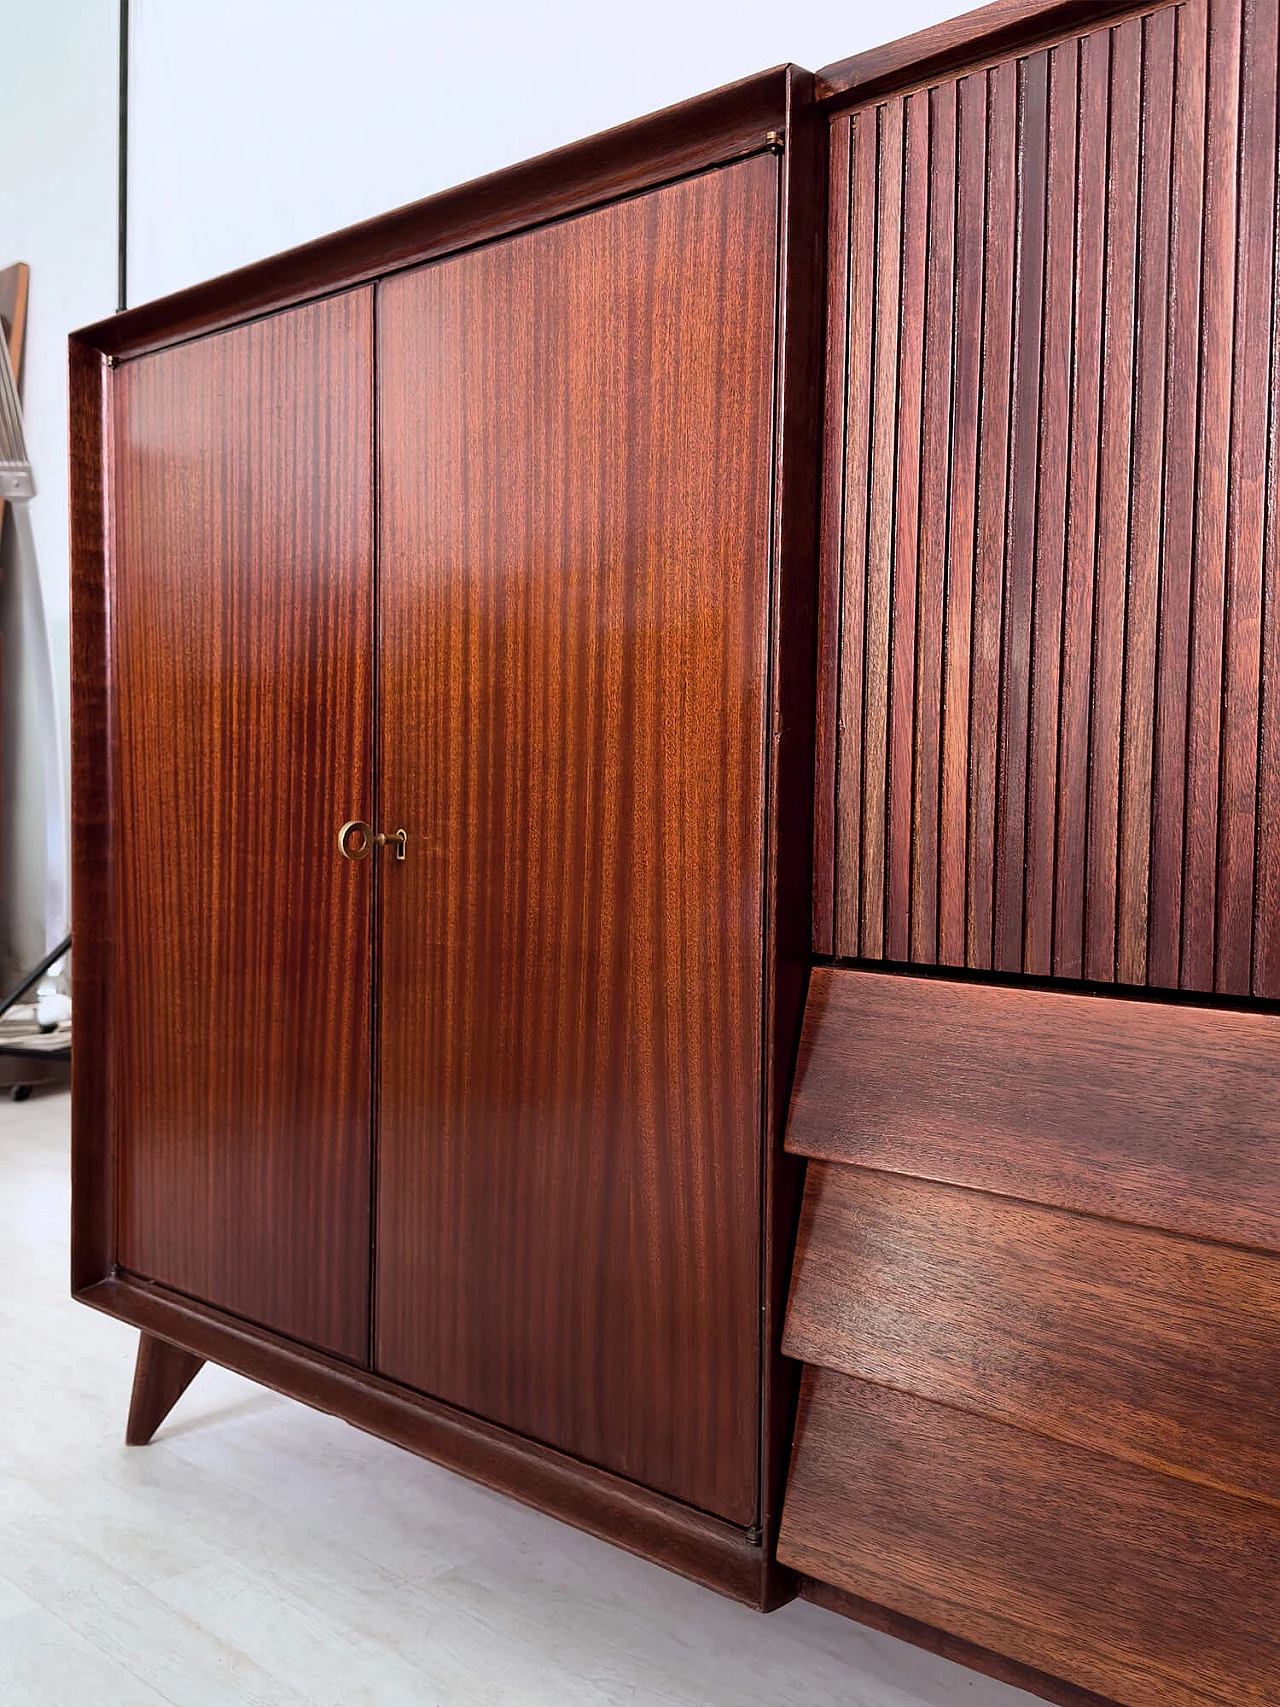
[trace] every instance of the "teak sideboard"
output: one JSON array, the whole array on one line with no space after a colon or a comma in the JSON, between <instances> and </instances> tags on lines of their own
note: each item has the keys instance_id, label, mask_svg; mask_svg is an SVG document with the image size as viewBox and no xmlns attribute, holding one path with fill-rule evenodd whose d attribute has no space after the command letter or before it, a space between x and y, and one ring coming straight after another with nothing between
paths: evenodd
<instances>
[{"instance_id":1,"label":"teak sideboard","mask_svg":"<svg viewBox=\"0 0 1280 1707\"><path fill-rule=\"evenodd\" d=\"M148 1441L206 1359L223 1364L765 1610L798 1592L1071 1707L1266 1707L1280 1698L1280 187L1280 0L1100 5L1008 0L815 74L787 66L103 322L72 337L74 921L73 1291L142 1331L127 1439Z\"/></svg>"}]
</instances>

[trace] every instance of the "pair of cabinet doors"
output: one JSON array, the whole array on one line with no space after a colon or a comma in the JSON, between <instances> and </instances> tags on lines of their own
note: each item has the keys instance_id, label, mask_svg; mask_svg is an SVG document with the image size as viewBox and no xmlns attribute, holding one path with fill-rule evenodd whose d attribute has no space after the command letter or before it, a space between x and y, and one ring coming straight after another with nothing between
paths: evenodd
<instances>
[{"instance_id":1,"label":"pair of cabinet doors","mask_svg":"<svg viewBox=\"0 0 1280 1707\"><path fill-rule=\"evenodd\" d=\"M123 363L114 383L113 698L118 799L118 1250L121 1267L742 1524L755 1522L759 1487L762 944L778 161L762 155L573 218ZM362 860L343 856L338 831L353 819L392 839Z\"/></svg>"}]
</instances>

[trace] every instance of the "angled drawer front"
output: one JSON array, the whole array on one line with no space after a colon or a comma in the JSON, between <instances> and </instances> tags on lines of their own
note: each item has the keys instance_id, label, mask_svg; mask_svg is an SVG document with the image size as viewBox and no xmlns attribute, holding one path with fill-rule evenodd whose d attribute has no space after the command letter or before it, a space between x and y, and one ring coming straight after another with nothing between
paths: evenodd
<instances>
[{"instance_id":1,"label":"angled drawer front","mask_svg":"<svg viewBox=\"0 0 1280 1707\"><path fill-rule=\"evenodd\" d=\"M786 1144L810 1158L783 1349L806 1366L778 1557L794 1569L1133 1707L1274 1701L1280 1678L1280 1406L1280 1170L1276 1169L1280 1019L854 970L819 970L813 979Z\"/></svg>"}]
</instances>

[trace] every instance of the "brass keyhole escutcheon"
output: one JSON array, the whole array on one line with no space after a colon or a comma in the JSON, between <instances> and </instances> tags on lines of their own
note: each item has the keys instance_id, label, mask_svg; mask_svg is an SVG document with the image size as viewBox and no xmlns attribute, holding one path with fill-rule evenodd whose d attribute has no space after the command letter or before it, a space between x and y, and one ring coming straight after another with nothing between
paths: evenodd
<instances>
[{"instance_id":1,"label":"brass keyhole escutcheon","mask_svg":"<svg viewBox=\"0 0 1280 1707\"><path fill-rule=\"evenodd\" d=\"M338 834L339 852L349 860L355 861L368 857L375 845L384 847L391 843L395 844L397 861L402 862L406 859L407 833L402 827L390 835L380 832L375 833L368 824L358 820L352 820L344 824Z\"/></svg>"}]
</instances>

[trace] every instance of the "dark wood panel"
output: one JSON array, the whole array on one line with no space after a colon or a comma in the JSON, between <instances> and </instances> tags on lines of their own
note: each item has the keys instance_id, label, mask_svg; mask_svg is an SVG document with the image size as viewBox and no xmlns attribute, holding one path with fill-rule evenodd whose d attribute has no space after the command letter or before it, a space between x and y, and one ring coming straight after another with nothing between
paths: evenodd
<instances>
[{"instance_id":1,"label":"dark wood panel","mask_svg":"<svg viewBox=\"0 0 1280 1707\"><path fill-rule=\"evenodd\" d=\"M1274 1397L1280 1362L1280 1261L1273 1257L1074 1215L937 1184L828 1163L812 1163L808 1171L784 1346L788 1355L1088 1447L1104 1442L1109 1454L1280 1504L1280 1420Z\"/></svg>"},{"instance_id":2,"label":"dark wood panel","mask_svg":"<svg viewBox=\"0 0 1280 1707\"><path fill-rule=\"evenodd\" d=\"M377 1369L395 1379L745 1526L757 1521L760 1471L762 1025L772 442L778 160L769 154L391 281L380 289L380 561L382 817L408 831L408 857L381 872Z\"/></svg>"},{"instance_id":3,"label":"dark wood panel","mask_svg":"<svg viewBox=\"0 0 1280 1707\"><path fill-rule=\"evenodd\" d=\"M112 822L113 726L110 618L112 441L109 367L104 357L74 338L69 345L71 679L73 684L70 739L72 812L71 890L73 942L72 983L76 1043L72 1058L72 1186L71 1277L74 1290L105 1278L114 1265L116 1172L114 1150L115 1064L113 978L116 948Z\"/></svg>"},{"instance_id":4,"label":"dark wood panel","mask_svg":"<svg viewBox=\"0 0 1280 1707\"><path fill-rule=\"evenodd\" d=\"M960 1665L996 1679L1060 1707L1116 1707L1111 1698L1083 1690L972 1643L808 1576L800 1579L800 1598Z\"/></svg>"},{"instance_id":5,"label":"dark wood panel","mask_svg":"<svg viewBox=\"0 0 1280 1707\"><path fill-rule=\"evenodd\" d=\"M784 124L794 67L780 66L498 171L96 323L76 335L106 354L133 356L340 289L629 194L766 148Z\"/></svg>"},{"instance_id":6,"label":"dark wood panel","mask_svg":"<svg viewBox=\"0 0 1280 1707\"><path fill-rule=\"evenodd\" d=\"M133 362L115 372L115 564L112 577L116 786L119 1213L117 1257L123 1267L358 1361L368 1340L371 882L369 868L340 858L336 830L346 819L369 816L371 801L372 484L372 299L362 290Z\"/></svg>"},{"instance_id":7,"label":"dark wood panel","mask_svg":"<svg viewBox=\"0 0 1280 1707\"><path fill-rule=\"evenodd\" d=\"M1206 1011L1164 1004L842 970L814 970L786 1143L797 1153L967 1186L1055 1206L1273 1250L1280 1249L1280 1192L1275 1169L1276 1133L1280 1128L1280 1019L1269 1015Z\"/></svg>"},{"instance_id":8,"label":"dark wood panel","mask_svg":"<svg viewBox=\"0 0 1280 1707\"><path fill-rule=\"evenodd\" d=\"M421 1396L338 1359L271 1334L154 1286L116 1275L77 1294L81 1301L160 1339L366 1431L740 1601L767 1611L791 1596L793 1579L737 1528Z\"/></svg>"},{"instance_id":9,"label":"dark wood panel","mask_svg":"<svg viewBox=\"0 0 1280 1707\"><path fill-rule=\"evenodd\" d=\"M1053 35L1105 22L1111 14L1142 9L1131 0L994 0L990 4L947 19L909 36L878 45L822 68L817 74L817 97L834 108L864 99L890 86L934 80L965 66L1023 51Z\"/></svg>"},{"instance_id":10,"label":"dark wood panel","mask_svg":"<svg viewBox=\"0 0 1280 1707\"><path fill-rule=\"evenodd\" d=\"M859 656L819 664L842 673L834 826L834 955L1241 995L1275 993L1276 856L1268 779L1280 742L1268 646L1275 473L1277 7L1274 0L1193 0L1152 8L1045 42L1028 14L1022 50L915 88L899 52L905 84L850 108L850 169L834 196L852 212L832 229L832 277L857 277L868 226L878 258L866 338L846 340L844 459L845 571L841 591ZM973 16L924 53L957 59L963 44L995 39L1015 20ZM922 279L953 316L942 336L920 336ZM861 579L847 529L866 489L872 502ZM943 686L933 698L937 577L946 584ZM857 137L879 132L875 182L860 166ZM853 378L859 362L872 378L865 423ZM935 443L937 396L950 397L950 429ZM950 487L940 515L928 496L949 462ZM965 889L964 942L956 918L958 887ZM928 145L911 148L927 106Z\"/></svg>"},{"instance_id":11,"label":"dark wood panel","mask_svg":"<svg viewBox=\"0 0 1280 1707\"><path fill-rule=\"evenodd\" d=\"M806 1370L779 1548L781 1560L804 1573L1133 1707L1270 1707L1280 1664L1280 1514L1271 1506L1242 1500L826 1370Z\"/></svg>"}]
</instances>

